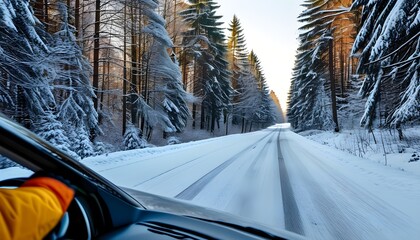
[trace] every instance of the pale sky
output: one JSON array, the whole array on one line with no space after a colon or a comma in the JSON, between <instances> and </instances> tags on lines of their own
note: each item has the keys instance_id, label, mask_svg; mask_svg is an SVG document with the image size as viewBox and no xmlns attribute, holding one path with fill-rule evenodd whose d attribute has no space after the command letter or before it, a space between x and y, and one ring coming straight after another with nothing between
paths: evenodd
<instances>
[{"instance_id":1,"label":"pale sky","mask_svg":"<svg viewBox=\"0 0 420 240\"><path fill-rule=\"evenodd\" d=\"M218 14L223 16L222 20L227 28L232 19L234 14L238 17L243 28L248 50L254 50L260 60L268 83L270 88L275 91L281 103L283 110L286 110L286 103L295 57L296 50L298 46L298 27L297 16L301 13L303 9L300 5L303 1L295 0L262 0L258 1L252 0L216 0L221 7L217 11Z\"/></svg>"}]
</instances>

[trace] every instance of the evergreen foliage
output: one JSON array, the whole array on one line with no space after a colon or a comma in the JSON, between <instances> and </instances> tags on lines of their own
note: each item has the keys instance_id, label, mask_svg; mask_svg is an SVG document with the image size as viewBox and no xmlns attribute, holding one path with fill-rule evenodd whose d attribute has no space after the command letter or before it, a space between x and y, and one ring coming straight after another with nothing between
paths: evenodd
<instances>
[{"instance_id":1,"label":"evergreen foliage","mask_svg":"<svg viewBox=\"0 0 420 240\"><path fill-rule=\"evenodd\" d=\"M63 129L62 123L58 121L56 116L50 111L46 111L44 116L39 116L39 119L34 123L35 127L35 132L42 138L50 143L54 146L76 159L80 160L80 156L73 151L72 152L70 142Z\"/></svg>"},{"instance_id":2,"label":"evergreen foliage","mask_svg":"<svg viewBox=\"0 0 420 240\"><path fill-rule=\"evenodd\" d=\"M185 49L190 55L195 67L197 79L194 81L193 94L201 99L201 128L205 128L207 122L207 129L212 132L215 128L215 124L220 118L223 112L227 111L230 105L231 88L229 78L230 73L227 68L228 64L226 60L226 55L225 36L219 22L220 16L216 15L216 10L220 7L213 1L190 1L188 8L180 13L183 18L192 28L184 33L184 45Z\"/></svg>"},{"instance_id":3,"label":"evergreen foliage","mask_svg":"<svg viewBox=\"0 0 420 240\"><path fill-rule=\"evenodd\" d=\"M62 22L60 31L53 35L43 30L42 25L34 16L28 1L16 1L2 0L0 5L1 25L6 27L0 27L0 47L1 51L0 64L1 100L0 107L3 112L27 127L31 128L42 137L77 159L84 157L86 153L79 156L75 153L82 150L69 145L71 135L88 136L91 131L98 131L96 111L92 109L91 104L92 91L89 76L89 64L85 59L75 41L72 29L67 22L67 8L63 5L59 5ZM73 134L77 126L78 134ZM92 144L84 142L88 145Z\"/></svg>"},{"instance_id":4,"label":"evergreen foliage","mask_svg":"<svg viewBox=\"0 0 420 240\"><path fill-rule=\"evenodd\" d=\"M99 126L104 126L104 119L111 121L119 120L122 111L124 148L130 149L146 147L156 125L164 131L164 136L171 132L182 132L191 118L189 106L193 101L193 122L199 121L200 127L212 132L219 127L223 116L227 134L232 115L236 117L238 123L242 119L244 131L256 126L263 127L274 121L271 101L260 61L253 51L249 57L245 45L245 37L236 15L229 29L234 32L227 41L218 13L219 4L213 0L167 1L173 3L173 22L167 23L164 18L171 9L159 9L159 0L122 1L118 0L100 1L96 0L76 1L53 0L46 5L39 1L15 0L0 0L0 111L38 134L71 155L81 159L106 152L109 146L94 141L103 133ZM167 30L173 26L173 31L182 32L182 37L169 36ZM180 18L184 20L177 27L174 21ZM132 124L127 128L128 118L131 117Z\"/></svg>"},{"instance_id":5,"label":"evergreen foliage","mask_svg":"<svg viewBox=\"0 0 420 240\"><path fill-rule=\"evenodd\" d=\"M232 20L229 25L228 31L230 32L228 39L228 55L229 67L232 73L231 78L231 83L234 91L233 94L233 117L232 122L235 124L239 124L240 120L241 112L235 107L238 103L240 98L239 95L243 94L239 91L244 87L240 85L240 79L239 81L240 76L246 76L246 70L249 65L247 55L248 57L248 53L246 47L246 42L242 27L239 20L235 14Z\"/></svg>"},{"instance_id":6,"label":"evergreen foliage","mask_svg":"<svg viewBox=\"0 0 420 240\"><path fill-rule=\"evenodd\" d=\"M154 80L155 90L153 96L157 99L156 106L153 106L156 111L155 115L160 115L158 123L149 121L148 124L153 126L158 124L161 125L165 132L171 132L182 131L186 126L188 117L190 116L187 104L188 98L186 91L183 89L181 73L177 64L172 60L167 51L167 49L173 47L173 44L166 31L165 26L165 20L154 11L151 11L158 6L153 6L149 5L150 11L146 12L149 19L149 23L142 31L152 35L154 39L151 49L150 71L149 69L150 77ZM152 119L144 115L150 111L141 112L146 119Z\"/></svg>"},{"instance_id":7,"label":"evergreen foliage","mask_svg":"<svg viewBox=\"0 0 420 240\"><path fill-rule=\"evenodd\" d=\"M123 141L125 149L126 150L138 149L147 147L147 142L141 135L141 134L140 130L136 127L133 125L131 124L127 126L126 134L125 132L124 136L124 140Z\"/></svg>"},{"instance_id":8,"label":"evergreen foliage","mask_svg":"<svg viewBox=\"0 0 420 240\"><path fill-rule=\"evenodd\" d=\"M299 37L300 41L298 51L296 55L295 65L289 93L287 117L292 126L298 130L317 129L330 129L334 128L338 130L334 119L334 112L342 110L347 97L351 94L350 79L346 77L349 70L345 68L345 63L350 67L352 62L345 62L349 54L350 50L347 42L351 40L353 32L356 26L353 24L356 20L353 13L349 13L349 7L341 4L349 5L349 1L313 0L308 0L302 5L306 8L299 17L300 21L305 23L300 29L302 32ZM336 106L335 102L337 98L336 92L339 88L341 90L341 94L338 106ZM341 78L341 83L337 84L339 75Z\"/></svg>"},{"instance_id":9,"label":"evergreen foliage","mask_svg":"<svg viewBox=\"0 0 420 240\"><path fill-rule=\"evenodd\" d=\"M368 96L361 124L369 129L380 124L378 113L385 117L385 125L400 128L401 124L418 120L420 116L420 84L419 80L420 26L420 6L416 1L406 0L398 0L369 2L356 0L353 4L352 9L362 8L362 25L353 46L352 53L360 58L358 72L365 75L360 92L361 96Z\"/></svg>"},{"instance_id":10,"label":"evergreen foliage","mask_svg":"<svg viewBox=\"0 0 420 240\"><path fill-rule=\"evenodd\" d=\"M348 1L341 1L342 6L337 5L336 1L308 0L304 5L307 9L300 16L301 21L306 23L301 29L306 31L300 35L300 46L297 53L293 78L289 96L288 117L293 127L302 130L316 128L327 128L331 114L325 106L330 105L327 95L334 99L331 85L325 83L333 81L339 84L333 90L341 92L336 96L339 114L343 121L353 126L353 122L347 121L348 116L360 115L360 124L370 130L379 127L394 127L398 129L400 138L404 137L400 125L408 123L418 122L420 112L419 61L419 54L420 6L416 1L406 0L374 1L354 0L350 6ZM331 46L334 46L333 61L329 62L331 55L326 53ZM352 22L356 31L346 31ZM365 98L364 106L360 107L361 98ZM352 45L351 51L347 52L346 45ZM352 66L357 63L357 71ZM350 67L344 70L345 63ZM354 60L346 61L350 56Z\"/></svg>"}]
</instances>

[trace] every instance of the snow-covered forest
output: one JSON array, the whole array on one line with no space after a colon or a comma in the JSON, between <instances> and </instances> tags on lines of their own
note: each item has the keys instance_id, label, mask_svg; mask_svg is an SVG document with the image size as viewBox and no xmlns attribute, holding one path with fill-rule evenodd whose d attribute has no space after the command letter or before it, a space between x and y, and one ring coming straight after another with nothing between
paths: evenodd
<instances>
[{"instance_id":1,"label":"snow-covered forest","mask_svg":"<svg viewBox=\"0 0 420 240\"><path fill-rule=\"evenodd\" d=\"M420 54L420 2L416 0L347 0L343 1L325 0L306 0L303 5L305 9L298 19L302 22L299 47L296 57L294 72L288 102L288 119L294 128L302 131L311 129L330 130L352 129L361 126L372 132L376 129L393 129L400 140L404 140L404 128L418 126L420 122Z\"/></svg>"},{"instance_id":2,"label":"snow-covered forest","mask_svg":"<svg viewBox=\"0 0 420 240\"><path fill-rule=\"evenodd\" d=\"M179 142L178 136L185 131L205 131L211 134L216 131L226 133L254 131L282 121L281 108L275 93L269 91L261 63L256 53L246 48L246 39L239 19L234 15L227 31L221 27L220 16L216 13L219 5L216 1L146 0L31 0L0 0L0 112L32 130L61 149L78 159L111 151L149 147L151 143L164 141L168 144Z\"/></svg>"}]
</instances>

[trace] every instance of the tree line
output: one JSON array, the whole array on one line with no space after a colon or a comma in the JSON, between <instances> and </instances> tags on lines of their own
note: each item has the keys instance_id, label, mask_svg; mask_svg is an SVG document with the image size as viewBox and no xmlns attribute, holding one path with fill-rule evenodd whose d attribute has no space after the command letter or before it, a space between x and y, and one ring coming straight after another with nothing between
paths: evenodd
<instances>
[{"instance_id":1,"label":"tree line","mask_svg":"<svg viewBox=\"0 0 420 240\"><path fill-rule=\"evenodd\" d=\"M420 115L420 65L419 61L420 41L420 1L406 0L380 0L376 1L356 0L306 0L303 5L305 9L298 18L302 23L299 48L296 57L293 77L288 102L288 118L294 128L301 130L312 129L334 129L339 132L340 127L353 127L359 124L371 131L376 128L394 128L398 130L400 138L403 138L402 125L418 124Z\"/></svg>"},{"instance_id":2,"label":"tree line","mask_svg":"<svg viewBox=\"0 0 420 240\"><path fill-rule=\"evenodd\" d=\"M211 0L192 0L188 1L174 0L83 0L0 0L0 112L12 118L78 159L101 153L106 146L97 140L99 135L110 134L101 128L104 122L111 122L119 126L123 140L122 146L126 149L147 147L154 131L161 131L164 137L183 131L189 123L194 128L212 132L223 127L226 134L230 132L229 126L237 125L245 132L268 126L277 120L275 105L270 95L260 60L254 51L247 51L245 37L238 18L234 16L229 28L227 37L220 21L221 16L217 15L218 4Z\"/></svg>"}]
</instances>

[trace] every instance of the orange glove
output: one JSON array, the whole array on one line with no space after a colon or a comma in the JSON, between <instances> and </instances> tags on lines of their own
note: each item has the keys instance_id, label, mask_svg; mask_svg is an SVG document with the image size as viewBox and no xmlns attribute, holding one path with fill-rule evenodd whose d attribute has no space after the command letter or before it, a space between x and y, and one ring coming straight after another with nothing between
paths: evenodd
<instances>
[{"instance_id":1,"label":"orange glove","mask_svg":"<svg viewBox=\"0 0 420 240\"><path fill-rule=\"evenodd\" d=\"M74 190L70 188L65 184L60 181L53 178L47 177L35 177L37 178L32 178L26 181L21 187L42 187L49 190L54 193L60 203L62 210L63 213L67 211L67 209L71 202L74 196Z\"/></svg>"},{"instance_id":2,"label":"orange glove","mask_svg":"<svg viewBox=\"0 0 420 240\"><path fill-rule=\"evenodd\" d=\"M47 177L36 177L28 180L20 187L15 189L0 189L0 239L4 240L13 239L41 239L49 233L58 223L70 204L74 196L74 190L68 187L63 183L55 179Z\"/></svg>"}]
</instances>

